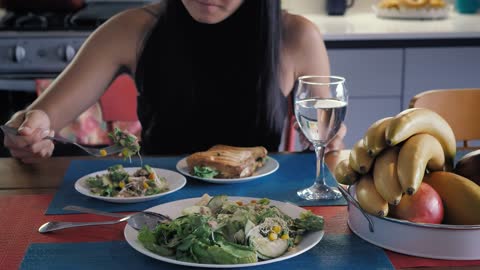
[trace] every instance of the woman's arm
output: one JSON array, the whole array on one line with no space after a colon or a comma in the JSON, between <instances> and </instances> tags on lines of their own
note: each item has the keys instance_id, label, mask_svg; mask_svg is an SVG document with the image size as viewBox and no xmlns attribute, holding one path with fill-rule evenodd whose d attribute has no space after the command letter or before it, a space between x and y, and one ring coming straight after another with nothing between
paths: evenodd
<instances>
[{"instance_id":1,"label":"woman's arm","mask_svg":"<svg viewBox=\"0 0 480 270\"><path fill-rule=\"evenodd\" d=\"M120 69L124 67L131 71L135 68L138 47L146 30L153 22L153 17L140 9L136 9L123 12L113 17L92 33L82 46L75 58L68 66L40 96L29 106L26 110L43 110L50 119L50 127L54 130L59 130L96 102L101 96L115 77Z\"/></svg>"},{"instance_id":2,"label":"woman's arm","mask_svg":"<svg viewBox=\"0 0 480 270\"><path fill-rule=\"evenodd\" d=\"M132 73L135 72L138 52L148 31L157 19L143 9L136 9L123 12L106 22L90 36L72 62L55 80L50 87L37 98L27 109L15 113L6 124L18 129L19 136L8 135L4 136L4 144L9 150L12 156L28 163L37 162L39 157L44 158L51 156L54 148L52 141L44 139L45 136L54 136L54 130L59 130L97 101L122 67L129 69Z\"/></svg>"}]
</instances>

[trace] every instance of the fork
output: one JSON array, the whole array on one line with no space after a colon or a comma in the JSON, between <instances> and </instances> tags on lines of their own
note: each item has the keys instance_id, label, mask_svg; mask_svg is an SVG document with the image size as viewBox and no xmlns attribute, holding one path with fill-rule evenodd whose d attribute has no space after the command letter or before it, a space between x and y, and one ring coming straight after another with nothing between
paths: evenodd
<instances>
[{"instance_id":1,"label":"fork","mask_svg":"<svg viewBox=\"0 0 480 270\"><path fill-rule=\"evenodd\" d=\"M65 144L72 144L78 147L90 155L98 157L102 157L119 153L123 150L124 147L116 144L103 148L87 147L65 138L57 136L54 137L50 136L46 136L45 139L48 139ZM5 133L11 134L17 136L18 134L18 129L3 125L0 125L0 129Z\"/></svg>"},{"instance_id":2,"label":"fork","mask_svg":"<svg viewBox=\"0 0 480 270\"><path fill-rule=\"evenodd\" d=\"M133 214L127 215L116 213L107 212L90 208L74 205L68 205L64 207L63 206L63 210L67 210L74 211L82 213L86 213L91 214L106 216L118 218L124 218L124 217L132 215ZM162 220L171 221L171 219L169 216L154 212L148 211L141 211L143 212L153 216L155 216Z\"/></svg>"}]
</instances>

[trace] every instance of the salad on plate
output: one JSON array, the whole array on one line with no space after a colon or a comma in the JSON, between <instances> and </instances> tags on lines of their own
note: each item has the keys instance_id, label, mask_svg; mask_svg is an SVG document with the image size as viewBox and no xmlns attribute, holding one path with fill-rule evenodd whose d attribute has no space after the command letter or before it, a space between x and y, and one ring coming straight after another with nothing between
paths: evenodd
<instances>
[{"instance_id":1,"label":"salad on plate","mask_svg":"<svg viewBox=\"0 0 480 270\"><path fill-rule=\"evenodd\" d=\"M148 165L144 165L132 174L129 174L121 164L117 164L109 167L106 174L101 174L90 177L85 181L90 190L90 192L96 195L108 197L136 197L153 195L165 192L169 190L168 184L165 178L158 176L154 169L153 169Z\"/></svg>"},{"instance_id":2,"label":"salad on plate","mask_svg":"<svg viewBox=\"0 0 480 270\"><path fill-rule=\"evenodd\" d=\"M306 233L323 230L324 221L322 217L314 214L310 211L306 210L300 213L299 217L293 218L284 213L276 206L270 204L270 200L266 198L246 202L230 200L226 194L212 197L206 194L196 204L183 208L181 216L169 222L160 224L153 230L144 227L138 234L138 241L148 250L161 256L171 257L179 261L206 264L246 264L269 260L279 257L296 248Z\"/></svg>"}]
</instances>

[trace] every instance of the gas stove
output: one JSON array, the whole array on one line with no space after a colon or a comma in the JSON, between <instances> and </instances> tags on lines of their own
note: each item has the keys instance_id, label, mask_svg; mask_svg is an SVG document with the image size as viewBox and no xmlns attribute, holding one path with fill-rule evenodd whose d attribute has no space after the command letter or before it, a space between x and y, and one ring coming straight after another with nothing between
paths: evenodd
<instances>
[{"instance_id":1,"label":"gas stove","mask_svg":"<svg viewBox=\"0 0 480 270\"><path fill-rule=\"evenodd\" d=\"M44 12L39 13L27 12L16 13L8 12L0 19L0 79L11 78L34 78L54 77L62 71L74 57L76 53L88 36L100 25L118 12L150 3L150 1L124 1L92 2L81 9L72 13ZM5 80L0 85L0 89L6 90ZM8 84L12 88L14 81Z\"/></svg>"}]
</instances>

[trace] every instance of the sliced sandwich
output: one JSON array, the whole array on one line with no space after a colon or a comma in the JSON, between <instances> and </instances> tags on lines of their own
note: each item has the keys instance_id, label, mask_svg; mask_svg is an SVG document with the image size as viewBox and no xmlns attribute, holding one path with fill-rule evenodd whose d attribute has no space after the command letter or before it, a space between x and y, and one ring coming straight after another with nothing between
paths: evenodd
<instances>
[{"instance_id":1,"label":"sliced sandwich","mask_svg":"<svg viewBox=\"0 0 480 270\"><path fill-rule=\"evenodd\" d=\"M224 145L216 145L205 151L197 152L187 157L186 161L190 171L193 175L205 178L239 178L251 176L256 170L264 165L266 159L267 151L264 147L260 146L254 147L240 147Z\"/></svg>"}]
</instances>

